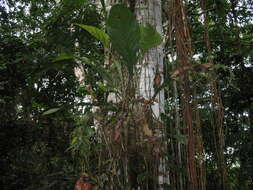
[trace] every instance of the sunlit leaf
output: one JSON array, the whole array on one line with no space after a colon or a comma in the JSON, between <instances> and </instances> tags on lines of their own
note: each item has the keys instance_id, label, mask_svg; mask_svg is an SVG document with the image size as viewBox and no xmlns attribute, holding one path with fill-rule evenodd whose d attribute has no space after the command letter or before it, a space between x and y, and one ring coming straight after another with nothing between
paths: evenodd
<instances>
[{"instance_id":1,"label":"sunlit leaf","mask_svg":"<svg viewBox=\"0 0 253 190\"><path fill-rule=\"evenodd\" d=\"M53 108L51 109L50 109L46 111L42 114L43 116L47 115L52 114L60 110L60 108Z\"/></svg>"},{"instance_id":2,"label":"sunlit leaf","mask_svg":"<svg viewBox=\"0 0 253 190\"><path fill-rule=\"evenodd\" d=\"M90 33L92 35L98 40L102 42L102 43L105 47L109 47L110 41L109 36L102 30L96 27L87 25L79 24L75 24L78 26L84 29Z\"/></svg>"},{"instance_id":3,"label":"sunlit leaf","mask_svg":"<svg viewBox=\"0 0 253 190\"><path fill-rule=\"evenodd\" d=\"M78 138L76 137L74 137L71 142L71 144L75 144L78 140Z\"/></svg>"}]
</instances>

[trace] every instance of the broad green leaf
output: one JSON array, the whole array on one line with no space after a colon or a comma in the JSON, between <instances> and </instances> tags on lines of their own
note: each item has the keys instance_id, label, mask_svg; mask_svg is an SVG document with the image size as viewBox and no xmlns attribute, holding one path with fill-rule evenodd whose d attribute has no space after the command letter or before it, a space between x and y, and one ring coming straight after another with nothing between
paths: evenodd
<instances>
[{"instance_id":1,"label":"broad green leaf","mask_svg":"<svg viewBox=\"0 0 253 190\"><path fill-rule=\"evenodd\" d=\"M72 56L60 56L58 57L54 59L53 58L53 62L63 61L66 60L71 60L75 58Z\"/></svg>"},{"instance_id":2,"label":"broad green leaf","mask_svg":"<svg viewBox=\"0 0 253 190\"><path fill-rule=\"evenodd\" d=\"M161 44L162 42L162 38L160 34L149 24L145 25L147 26L141 25L140 26L141 38L140 43L141 49L145 52L151 48Z\"/></svg>"},{"instance_id":3,"label":"broad green leaf","mask_svg":"<svg viewBox=\"0 0 253 190\"><path fill-rule=\"evenodd\" d=\"M43 116L51 114L56 112L61 109L59 108L54 108L50 109L46 111L42 114Z\"/></svg>"},{"instance_id":4,"label":"broad green leaf","mask_svg":"<svg viewBox=\"0 0 253 190\"><path fill-rule=\"evenodd\" d=\"M98 40L102 42L102 43L105 47L109 47L110 41L108 34L107 34L102 30L96 27L92 26L85 25L81 24L75 24L78 26L84 29L90 33L92 35Z\"/></svg>"},{"instance_id":5,"label":"broad green leaf","mask_svg":"<svg viewBox=\"0 0 253 190\"><path fill-rule=\"evenodd\" d=\"M138 54L140 47L140 28L135 18L135 17L131 11L122 5L114 5L111 9L107 23L108 29L108 33L110 37L112 44L113 49L117 51L119 55L121 55L123 60L127 65L128 70L131 74L133 71L133 65L137 63L138 58Z\"/></svg>"}]
</instances>

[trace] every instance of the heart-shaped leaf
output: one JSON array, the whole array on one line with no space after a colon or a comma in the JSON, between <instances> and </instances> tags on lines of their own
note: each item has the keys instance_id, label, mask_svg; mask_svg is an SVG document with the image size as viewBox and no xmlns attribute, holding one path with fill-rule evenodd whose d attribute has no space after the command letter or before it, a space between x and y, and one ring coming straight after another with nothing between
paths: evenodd
<instances>
[{"instance_id":1,"label":"heart-shaped leaf","mask_svg":"<svg viewBox=\"0 0 253 190\"><path fill-rule=\"evenodd\" d=\"M108 31L112 44L113 49L117 51L120 56L122 56L123 61L127 64L128 71L131 73L133 72L133 67L135 63L136 65L138 58L138 54L140 47L140 28L132 12L127 8L122 5L114 5L111 9L107 23Z\"/></svg>"}]
</instances>

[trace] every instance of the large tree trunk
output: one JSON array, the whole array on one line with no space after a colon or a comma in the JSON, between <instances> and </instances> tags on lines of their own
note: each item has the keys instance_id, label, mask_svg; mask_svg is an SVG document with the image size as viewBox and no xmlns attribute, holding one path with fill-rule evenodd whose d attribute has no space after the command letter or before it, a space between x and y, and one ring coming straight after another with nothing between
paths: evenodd
<instances>
[{"instance_id":1,"label":"large tree trunk","mask_svg":"<svg viewBox=\"0 0 253 190\"><path fill-rule=\"evenodd\" d=\"M154 95L157 87L162 84L164 79L163 76L163 61L164 57L163 48L163 44L155 47L148 51L144 57L143 63L141 63L142 68L141 69L139 88L138 92L140 96L150 100ZM161 35L163 34L162 29L162 17L161 0L148 0L144 1L140 0L137 0L135 6L135 11L137 19L140 24L151 24ZM163 184L169 183L168 176L166 168L166 155L165 157L166 149L166 144L167 146L165 135L165 130L163 129L159 135L162 139L162 147L160 147L160 154L161 152L158 168L157 167L159 189L163 189ZM161 90L155 98L155 100L151 106L153 115L156 119L160 120L161 113L164 113L164 90Z\"/></svg>"},{"instance_id":2,"label":"large tree trunk","mask_svg":"<svg viewBox=\"0 0 253 190\"><path fill-rule=\"evenodd\" d=\"M156 77L161 77L161 84L163 81L163 60L164 56L163 49L163 44L153 48L147 52L144 58L141 71L139 91L139 95L145 97L143 98L151 99L155 92L155 88L157 84L154 83ZM139 23L144 24L151 24L162 36L162 23L161 4L161 0L149 0L145 1L137 0L136 5L136 15ZM154 114L157 118L160 118L160 114L164 112L164 91L162 90L158 94L156 98L157 101L152 105L152 109Z\"/></svg>"},{"instance_id":3,"label":"large tree trunk","mask_svg":"<svg viewBox=\"0 0 253 190\"><path fill-rule=\"evenodd\" d=\"M143 156L143 154L138 151L140 147L139 143L143 134L140 134L140 126L130 126L128 129L128 147L126 147L128 150L124 159L124 166L129 168L123 170L127 173L121 173L125 176L127 183L125 184L130 184L131 189L164 189L164 184L169 183L167 171L165 165L166 161L165 157L167 145L165 135L165 131L164 127L159 129L161 133L154 135L150 135L150 139L152 136L161 140L162 146L140 145L145 148L145 146L149 146L148 151L144 153L147 157ZM143 104L137 104L134 111L136 120L140 119L145 121L150 120L149 115L158 123L161 123L161 114L164 113L164 91L160 90L156 95L156 90L163 82L163 60L164 56L163 49L163 45L160 45L153 48L146 53L142 61L137 66L140 70L140 76L136 76L139 78L138 87L135 95L136 99L140 98L147 102L153 102L148 104L149 108L147 109L151 111L152 117L150 114L146 115L146 109L143 109ZM161 0L139 0L133 1L127 0L129 1L123 1L130 9L135 14L137 19L140 24L151 24L162 36L162 21ZM133 172L132 169L134 167L144 165L140 162L145 162L146 175L149 175L150 182L140 185L137 179L143 172L142 170ZM113 0L108 0L106 3L107 8L118 2ZM148 123L147 127L149 131L153 130L153 126ZM148 155L150 150L152 154L154 149L158 152L152 156ZM148 172L151 167L152 169L152 174ZM141 123L139 124L145 126Z\"/></svg>"}]
</instances>

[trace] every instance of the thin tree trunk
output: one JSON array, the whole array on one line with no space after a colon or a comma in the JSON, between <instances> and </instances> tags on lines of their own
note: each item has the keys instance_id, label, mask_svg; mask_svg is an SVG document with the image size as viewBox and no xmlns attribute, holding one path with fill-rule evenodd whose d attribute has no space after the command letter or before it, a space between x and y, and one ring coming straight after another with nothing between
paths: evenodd
<instances>
[{"instance_id":1,"label":"thin tree trunk","mask_svg":"<svg viewBox=\"0 0 253 190\"><path fill-rule=\"evenodd\" d=\"M175 81L173 81L174 94L175 108L175 126L177 133L178 136L181 136L180 126L180 122L179 105L178 100L179 96L178 95L177 82ZM182 157L181 142L177 142L177 157L179 165L179 167L182 167ZM179 182L179 190L183 190L183 177L181 171L179 174L178 180L179 180L178 184Z\"/></svg>"},{"instance_id":2,"label":"thin tree trunk","mask_svg":"<svg viewBox=\"0 0 253 190\"><path fill-rule=\"evenodd\" d=\"M187 71L180 76L181 80L181 85L182 93L181 97L183 108L183 114L187 132L188 137L187 146L187 157L188 179L188 190L198 190L196 171L195 156L195 136L193 127L192 110L192 92L191 92L189 76ZM179 70L185 67L189 67L191 64L190 60L192 55L191 39L187 21L187 16L184 9L183 0L175 0L171 2L174 3L173 8L174 8L173 21L175 29L176 35L177 60L179 61Z\"/></svg>"},{"instance_id":3,"label":"thin tree trunk","mask_svg":"<svg viewBox=\"0 0 253 190\"><path fill-rule=\"evenodd\" d=\"M194 109L193 107L195 119L194 117L195 123L195 130L196 136L195 134L196 144L196 153L197 159L196 163L197 167L196 167L198 179L198 189L201 190L205 190L206 188L206 182L205 163L205 158L203 142L202 129L200 114L199 105L198 107L199 103L197 97L198 96L196 87L194 87L193 94L194 99L193 103Z\"/></svg>"}]
</instances>

